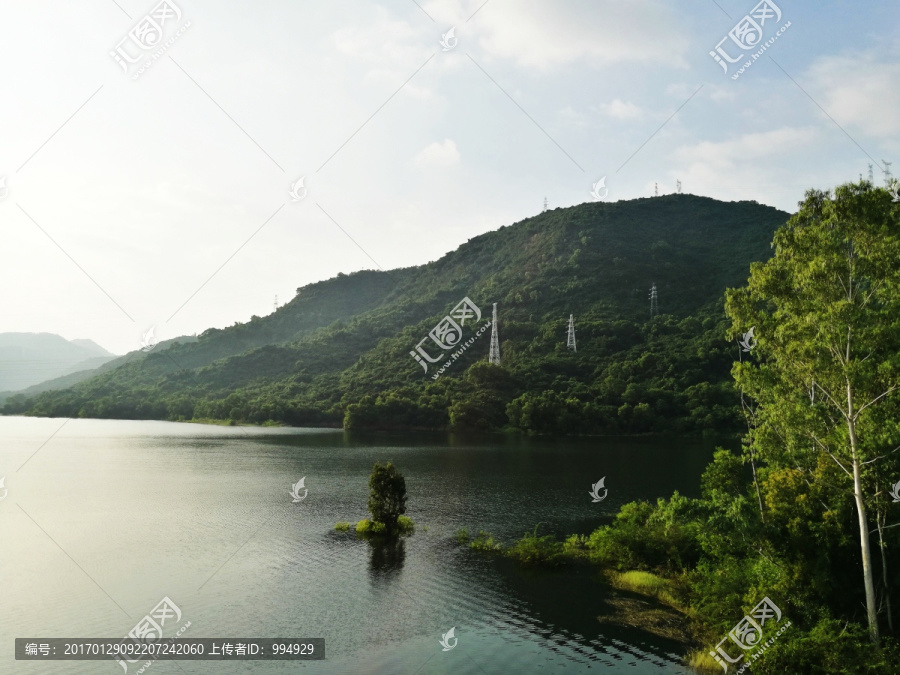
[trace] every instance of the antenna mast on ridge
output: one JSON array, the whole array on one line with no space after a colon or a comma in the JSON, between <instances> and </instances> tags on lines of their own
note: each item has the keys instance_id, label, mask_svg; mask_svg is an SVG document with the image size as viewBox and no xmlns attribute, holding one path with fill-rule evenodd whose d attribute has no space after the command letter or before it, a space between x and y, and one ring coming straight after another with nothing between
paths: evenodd
<instances>
[{"instance_id":1,"label":"antenna mast on ridge","mask_svg":"<svg viewBox=\"0 0 900 675\"><path fill-rule=\"evenodd\" d=\"M500 365L500 357L499 342L497 326L498 321L497 316L497 303L493 303L492 328L490 343L489 362L496 365Z\"/></svg>"},{"instance_id":2,"label":"antenna mast on ridge","mask_svg":"<svg viewBox=\"0 0 900 675\"><path fill-rule=\"evenodd\" d=\"M573 351L573 352L577 352L575 334L574 319L571 313L568 326L567 347Z\"/></svg>"}]
</instances>

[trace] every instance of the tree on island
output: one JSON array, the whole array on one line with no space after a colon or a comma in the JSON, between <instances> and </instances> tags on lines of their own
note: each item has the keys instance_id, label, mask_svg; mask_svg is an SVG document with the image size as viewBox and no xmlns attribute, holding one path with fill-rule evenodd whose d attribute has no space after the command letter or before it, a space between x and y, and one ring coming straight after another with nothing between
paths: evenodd
<instances>
[{"instance_id":1,"label":"tree on island","mask_svg":"<svg viewBox=\"0 0 900 675\"><path fill-rule=\"evenodd\" d=\"M395 535L398 531L398 520L406 511L406 490L405 479L392 463L388 462L385 466L375 462L369 481L370 493L368 507L373 521L384 525L386 533Z\"/></svg>"},{"instance_id":2,"label":"tree on island","mask_svg":"<svg viewBox=\"0 0 900 675\"><path fill-rule=\"evenodd\" d=\"M890 613L889 588L883 537L889 477L900 475L900 355L900 206L892 204L889 192L863 182L838 186L833 197L827 192L809 190L799 212L775 235L775 256L766 263L753 263L748 287L727 292L726 311L732 321L731 338L754 329L758 344L745 340L745 351L753 351L733 368L739 387L756 402L751 414L750 449L768 465L767 471L785 481L795 471L799 478L824 489L831 503L823 504L822 523L833 522L850 503L856 512L866 613L871 642L879 643L878 604L870 538L873 511L882 553L883 593Z\"/></svg>"}]
</instances>

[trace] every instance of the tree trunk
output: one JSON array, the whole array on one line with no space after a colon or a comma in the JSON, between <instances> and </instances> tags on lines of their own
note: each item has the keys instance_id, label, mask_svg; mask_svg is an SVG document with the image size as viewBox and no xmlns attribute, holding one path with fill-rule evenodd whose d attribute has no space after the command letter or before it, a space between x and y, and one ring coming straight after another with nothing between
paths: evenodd
<instances>
[{"instance_id":1,"label":"tree trunk","mask_svg":"<svg viewBox=\"0 0 900 675\"><path fill-rule=\"evenodd\" d=\"M854 494L859 520L861 553L863 568L867 614L870 638L874 645L878 645L880 640L877 618L877 612L867 518L867 514L863 498L860 471L860 459L858 453L856 432L852 401L852 390L848 383L847 391L849 416L847 420L851 447L854 488Z\"/></svg>"},{"instance_id":2,"label":"tree trunk","mask_svg":"<svg viewBox=\"0 0 900 675\"><path fill-rule=\"evenodd\" d=\"M758 482L755 461L754 456L751 449L751 463L753 479L754 485L757 493L761 522L765 524L765 519L764 515L762 498Z\"/></svg>"},{"instance_id":3,"label":"tree trunk","mask_svg":"<svg viewBox=\"0 0 900 675\"><path fill-rule=\"evenodd\" d=\"M759 509L761 522L765 523L763 504L757 476L754 453L751 446L749 452L752 471L753 481L758 499ZM743 389L741 389L740 393L742 410L745 416L748 428L748 438L751 432L750 416L745 405ZM742 361L739 349L739 359Z\"/></svg>"},{"instance_id":4,"label":"tree trunk","mask_svg":"<svg viewBox=\"0 0 900 675\"><path fill-rule=\"evenodd\" d=\"M881 556L883 577L883 581L885 592L886 609L889 631L893 635L894 631L890 595L885 546L883 538L884 514L879 512L876 516L877 527L879 538L879 544Z\"/></svg>"}]
</instances>

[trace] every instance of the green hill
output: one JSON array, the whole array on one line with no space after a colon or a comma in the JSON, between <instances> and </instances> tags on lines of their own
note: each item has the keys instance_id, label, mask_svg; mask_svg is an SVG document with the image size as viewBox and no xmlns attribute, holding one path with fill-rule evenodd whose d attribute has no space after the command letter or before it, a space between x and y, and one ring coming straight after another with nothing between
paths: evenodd
<instances>
[{"instance_id":1,"label":"green hill","mask_svg":"<svg viewBox=\"0 0 900 675\"><path fill-rule=\"evenodd\" d=\"M736 424L735 396L729 373L736 347L725 342L721 299L725 288L744 284L751 261L769 258L771 236L790 214L753 202L721 202L688 194L612 203L594 203L550 211L474 238L434 263L399 270L357 272L299 288L294 299L269 316L202 333L195 342L174 342L148 353L136 352L104 367L103 372L68 389L9 399L3 412L41 415L160 419L229 419L233 421L345 426L349 428L517 428L544 433L600 433L721 428ZM481 322L463 324L463 340L445 351L427 337L430 330L466 296L482 311ZM474 339L476 329L485 325L494 302L498 303L502 367L486 364L491 329ZM465 343L469 345L436 380L439 363L429 364L428 372L409 354L424 337L423 351L445 359ZM574 354L565 347L568 314L575 314L578 349ZM660 315L650 320L648 290L654 281L658 289Z\"/></svg>"}]
</instances>

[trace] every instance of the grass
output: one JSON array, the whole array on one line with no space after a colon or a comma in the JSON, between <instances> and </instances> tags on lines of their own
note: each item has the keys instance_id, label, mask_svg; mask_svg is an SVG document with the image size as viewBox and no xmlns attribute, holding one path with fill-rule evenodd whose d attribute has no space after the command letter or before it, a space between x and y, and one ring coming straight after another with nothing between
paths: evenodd
<instances>
[{"instance_id":1,"label":"grass","mask_svg":"<svg viewBox=\"0 0 900 675\"><path fill-rule=\"evenodd\" d=\"M721 666L706 652L699 650L691 650L686 658L688 666L702 673L717 673L721 672Z\"/></svg>"},{"instance_id":2,"label":"grass","mask_svg":"<svg viewBox=\"0 0 900 675\"><path fill-rule=\"evenodd\" d=\"M679 593L676 584L672 581L644 571L632 571L622 572L608 571L607 576L613 586L619 589L627 590L655 598L661 602L682 612L686 611L682 603L678 598Z\"/></svg>"}]
</instances>

